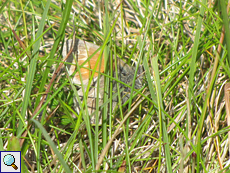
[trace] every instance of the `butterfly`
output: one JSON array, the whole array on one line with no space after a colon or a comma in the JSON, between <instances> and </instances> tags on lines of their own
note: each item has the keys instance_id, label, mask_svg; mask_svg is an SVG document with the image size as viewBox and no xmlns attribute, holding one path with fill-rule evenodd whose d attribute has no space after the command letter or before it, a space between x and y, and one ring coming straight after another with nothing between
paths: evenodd
<instances>
[{"instance_id":1,"label":"butterfly","mask_svg":"<svg viewBox=\"0 0 230 173\"><path fill-rule=\"evenodd\" d=\"M99 46L79 39L76 39L73 47L73 51L66 61L71 64L67 64L67 69L70 75L75 74L73 77L73 83L77 84L81 84L81 77L84 84L88 84L90 78L92 74L92 69L97 69L93 77L94 81L90 84L91 87L87 96L87 105L89 114L92 114L96 109L96 99L99 98L99 106L103 106L103 100L104 94L108 94L108 98L112 97L112 101L113 101L112 105L113 109L117 104L118 101L117 86L118 83L121 93L119 93L122 100L122 104L130 98L130 94L131 88L126 86L122 82L128 85L132 85L132 81L135 80L135 89L140 89L142 86L142 77L134 79L135 67L129 65L121 59L116 57L117 67L113 67L114 69L113 74L111 74L112 79L113 78L117 80L110 79L114 85L112 89L115 96L104 92L104 82L105 76L101 75L98 83L97 82L98 72L103 73L105 66L103 53L101 56L100 53ZM65 57L72 47L73 41L70 39L66 39L63 48L62 56ZM85 87L81 87L78 91L79 96L83 101L83 98ZM75 107L78 113L79 112L81 103L75 101ZM138 72L139 76L142 72L141 68L139 68ZM80 65L80 68L76 74L75 72ZM99 84L99 94L97 91L98 84ZM77 62L79 66L76 65L76 60ZM117 73L114 72L117 70ZM122 83L117 82L121 81Z\"/></svg>"}]
</instances>

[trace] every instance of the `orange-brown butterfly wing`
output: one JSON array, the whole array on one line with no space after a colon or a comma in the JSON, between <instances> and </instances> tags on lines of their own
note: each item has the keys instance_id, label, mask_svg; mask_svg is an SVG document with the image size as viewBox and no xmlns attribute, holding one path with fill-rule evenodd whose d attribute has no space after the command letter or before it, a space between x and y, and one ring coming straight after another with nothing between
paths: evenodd
<instances>
[{"instance_id":1,"label":"orange-brown butterfly wing","mask_svg":"<svg viewBox=\"0 0 230 173\"><path fill-rule=\"evenodd\" d=\"M98 75L97 71L104 72L104 58L102 54L102 58L101 63L100 65L100 60L98 60L99 56L100 56L100 52L101 51L97 51L100 47L96 45L82 40L76 39L75 42L73 53L76 56L71 55L66 61L72 63L72 65L67 65L69 72L70 76L71 75L75 72L76 68L76 65L75 58L80 66L90 57L90 60L81 67L80 70L80 74L77 71L73 79L73 81L75 84L79 84L81 83L80 76L81 73L81 76L84 84L86 84L89 80L89 79L92 74L92 70L88 70L97 68L96 69L97 72L94 73L94 77L97 77ZM63 56L68 53L68 52L71 48L71 46L72 40L66 40L63 49ZM91 56L93 54L94 54L92 57ZM95 53L96 51L98 52L96 53ZM97 66L96 65L97 62Z\"/></svg>"}]
</instances>

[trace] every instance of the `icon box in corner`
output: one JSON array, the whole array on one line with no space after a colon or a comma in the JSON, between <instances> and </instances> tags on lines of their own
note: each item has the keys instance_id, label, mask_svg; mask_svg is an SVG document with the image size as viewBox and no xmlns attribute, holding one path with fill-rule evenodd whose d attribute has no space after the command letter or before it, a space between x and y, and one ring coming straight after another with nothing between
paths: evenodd
<instances>
[{"instance_id":1,"label":"icon box in corner","mask_svg":"<svg viewBox=\"0 0 230 173\"><path fill-rule=\"evenodd\" d=\"M0 151L0 159L1 157L0 164L0 173L21 173L21 151Z\"/></svg>"}]
</instances>

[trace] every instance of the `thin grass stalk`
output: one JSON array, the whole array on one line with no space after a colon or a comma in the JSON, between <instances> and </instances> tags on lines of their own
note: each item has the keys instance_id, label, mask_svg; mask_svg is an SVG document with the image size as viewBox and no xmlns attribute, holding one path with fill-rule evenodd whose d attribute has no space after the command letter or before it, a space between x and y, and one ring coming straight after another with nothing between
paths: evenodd
<instances>
[{"instance_id":1,"label":"thin grass stalk","mask_svg":"<svg viewBox=\"0 0 230 173\"><path fill-rule=\"evenodd\" d=\"M228 14L228 8L227 10L226 4L224 0L221 0L220 3L221 9L221 13L223 17L223 21L225 30L225 37L226 43L228 54L227 53L228 57L228 61L230 64L230 34L229 23L228 16L227 12ZM229 2L230 4L230 1Z\"/></svg>"},{"instance_id":2,"label":"thin grass stalk","mask_svg":"<svg viewBox=\"0 0 230 173\"><path fill-rule=\"evenodd\" d=\"M193 93L194 81L194 76L196 69L196 61L198 49L200 36L202 24L204 14L205 6L201 5L200 11L200 15L198 15L198 19L197 24L195 38L193 48L192 59L190 65L189 82L189 89L188 93L189 97L189 104L192 105L192 98L194 97ZM201 131L203 127L203 124L204 116L205 115L201 116L199 123L199 128L197 134L198 134L197 139L197 152L196 150L197 158L197 172L200 172L200 164L201 158L200 160L201 148L200 140L201 136ZM206 0L202 0L202 4L206 5ZM191 112L193 109L193 107L191 105ZM187 133L189 130L190 129L186 129ZM193 115L192 113L190 114ZM189 127L188 125L187 128Z\"/></svg>"},{"instance_id":3,"label":"thin grass stalk","mask_svg":"<svg viewBox=\"0 0 230 173\"><path fill-rule=\"evenodd\" d=\"M130 119L128 118L126 122L126 126L127 127L123 126L125 141L126 146L125 144L126 160L126 166L127 172L131 172L131 167L129 151L130 141L128 141L129 137L129 129ZM121 51L121 55L123 58L124 50L124 41L125 43L124 35L125 37L124 21L125 19L124 18L123 3L120 4L120 9L121 13L120 15L121 19L120 17L121 27L122 44ZM132 99L129 99L128 111L130 111L131 107L131 103ZM118 92L119 93L120 93L119 88L119 84L117 84ZM120 96L119 98L119 103L121 103ZM131 90L130 96L132 96L132 92ZM134 80L135 82L135 77ZM122 117L123 119L123 114Z\"/></svg>"},{"instance_id":4,"label":"thin grass stalk","mask_svg":"<svg viewBox=\"0 0 230 173\"><path fill-rule=\"evenodd\" d=\"M24 33L22 34L24 34L26 38L26 43L25 41L26 48L28 45L28 37L27 28L27 24L24 10L25 7L26 8L29 3L29 1L27 1L27 3L24 8L23 6L22 0L20 0L21 9L23 18L24 31L23 29Z\"/></svg>"},{"instance_id":5,"label":"thin grass stalk","mask_svg":"<svg viewBox=\"0 0 230 173\"><path fill-rule=\"evenodd\" d=\"M159 120L160 126L160 134L162 135L164 144L165 152L166 164L167 168L167 172L172 172L172 165L171 161L170 152L168 136L166 126L166 119L164 114L162 110L164 110L163 105L162 95L161 90L160 79L158 65L158 56L153 58L152 57L151 63L153 70L153 75L155 83L157 99L158 107ZM160 147L161 148L162 143L159 144L161 144ZM161 154L160 152L159 155Z\"/></svg>"},{"instance_id":6,"label":"thin grass stalk","mask_svg":"<svg viewBox=\"0 0 230 173\"><path fill-rule=\"evenodd\" d=\"M103 24L104 42L105 46L104 53L104 61L106 64L104 69L106 74L110 73L109 72L109 48L106 42L110 40L109 39L107 40L108 36L112 33L108 32L111 30L109 23L110 23L110 18L108 10L108 0L106 0L105 2L104 0L105 6L104 7ZM107 119L108 115L108 111L107 106L104 106L102 112L103 110L102 117L102 148L104 148L105 147L108 140L107 127L107 123L108 123ZM104 93L108 93L109 91L109 79L106 77L104 77ZM109 100L107 94L104 94L104 96L103 101ZM104 162L103 164L103 168L105 171L107 162ZM97 171L97 168L96 169Z\"/></svg>"},{"instance_id":7,"label":"thin grass stalk","mask_svg":"<svg viewBox=\"0 0 230 173\"><path fill-rule=\"evenodd\" d=\"M56 146L52 140L49 135L41 124L37 121L33 119L34 120L32 120L41 131L43 135L47 141L50 145L50 146L53 150L55 154L58 158L65 171L65 172L69 173L73 173L72 172L67 164L63 158L62 154L60 153L56 147Z\"/></svg>"}]
</instances>

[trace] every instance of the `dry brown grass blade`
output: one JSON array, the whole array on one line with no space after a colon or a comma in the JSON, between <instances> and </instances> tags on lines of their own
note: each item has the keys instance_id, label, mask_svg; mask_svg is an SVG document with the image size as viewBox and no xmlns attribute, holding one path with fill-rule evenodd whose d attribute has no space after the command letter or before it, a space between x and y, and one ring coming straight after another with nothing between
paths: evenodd
<instances>
[{"instance_id":1,"label":"dry brown grass blade","mask_svg":"<svg viewBox=\"0 0 230 173\"><path fill-rule=\"evenodd\" d=\"M24 44L16 33L11 24L8 18L5 20L7 20L9 27L13 33L16 39L23 50L26 50L26 48ZM27 56L31 59L31 55L29 51L24 52L28 55Z\"/></svg>"},{"instance_id":2,"label":"dry brown grass blade","mask_svg":"<svg viewBox=\"0 0 230 173\"><path fill-rule=\"evenodd\" d=\"M223 26L219 42L220 42L217 49L217 53L220 54L222 47L222 46L224 39L225 34L223 33L225 33L225 29L224 26ZM210 82L213 81L213 80L215 77L216 70L218 66L219 58L220 57L216 57L214 63L213 69L212 71L211 78ZM227 13L229 12L230 4L230 0L229 0L227 8Z\"/></svg>"},{"instance_id":3,"label":"dry brown grass blade","mask_svg":"<svg viewBox=\"0 0 230 173\"><path fill-rule=\"evenodd\" d=\"M227 117L227 125L230 126L230 83L226 83L225 86L224 90L225 94L224 92L225 100L226 111ZM228 131L228 135L229 149L230 150L230 131ZM230 151L228 152L230 153Z\"/></svg>"}]
</instances>

